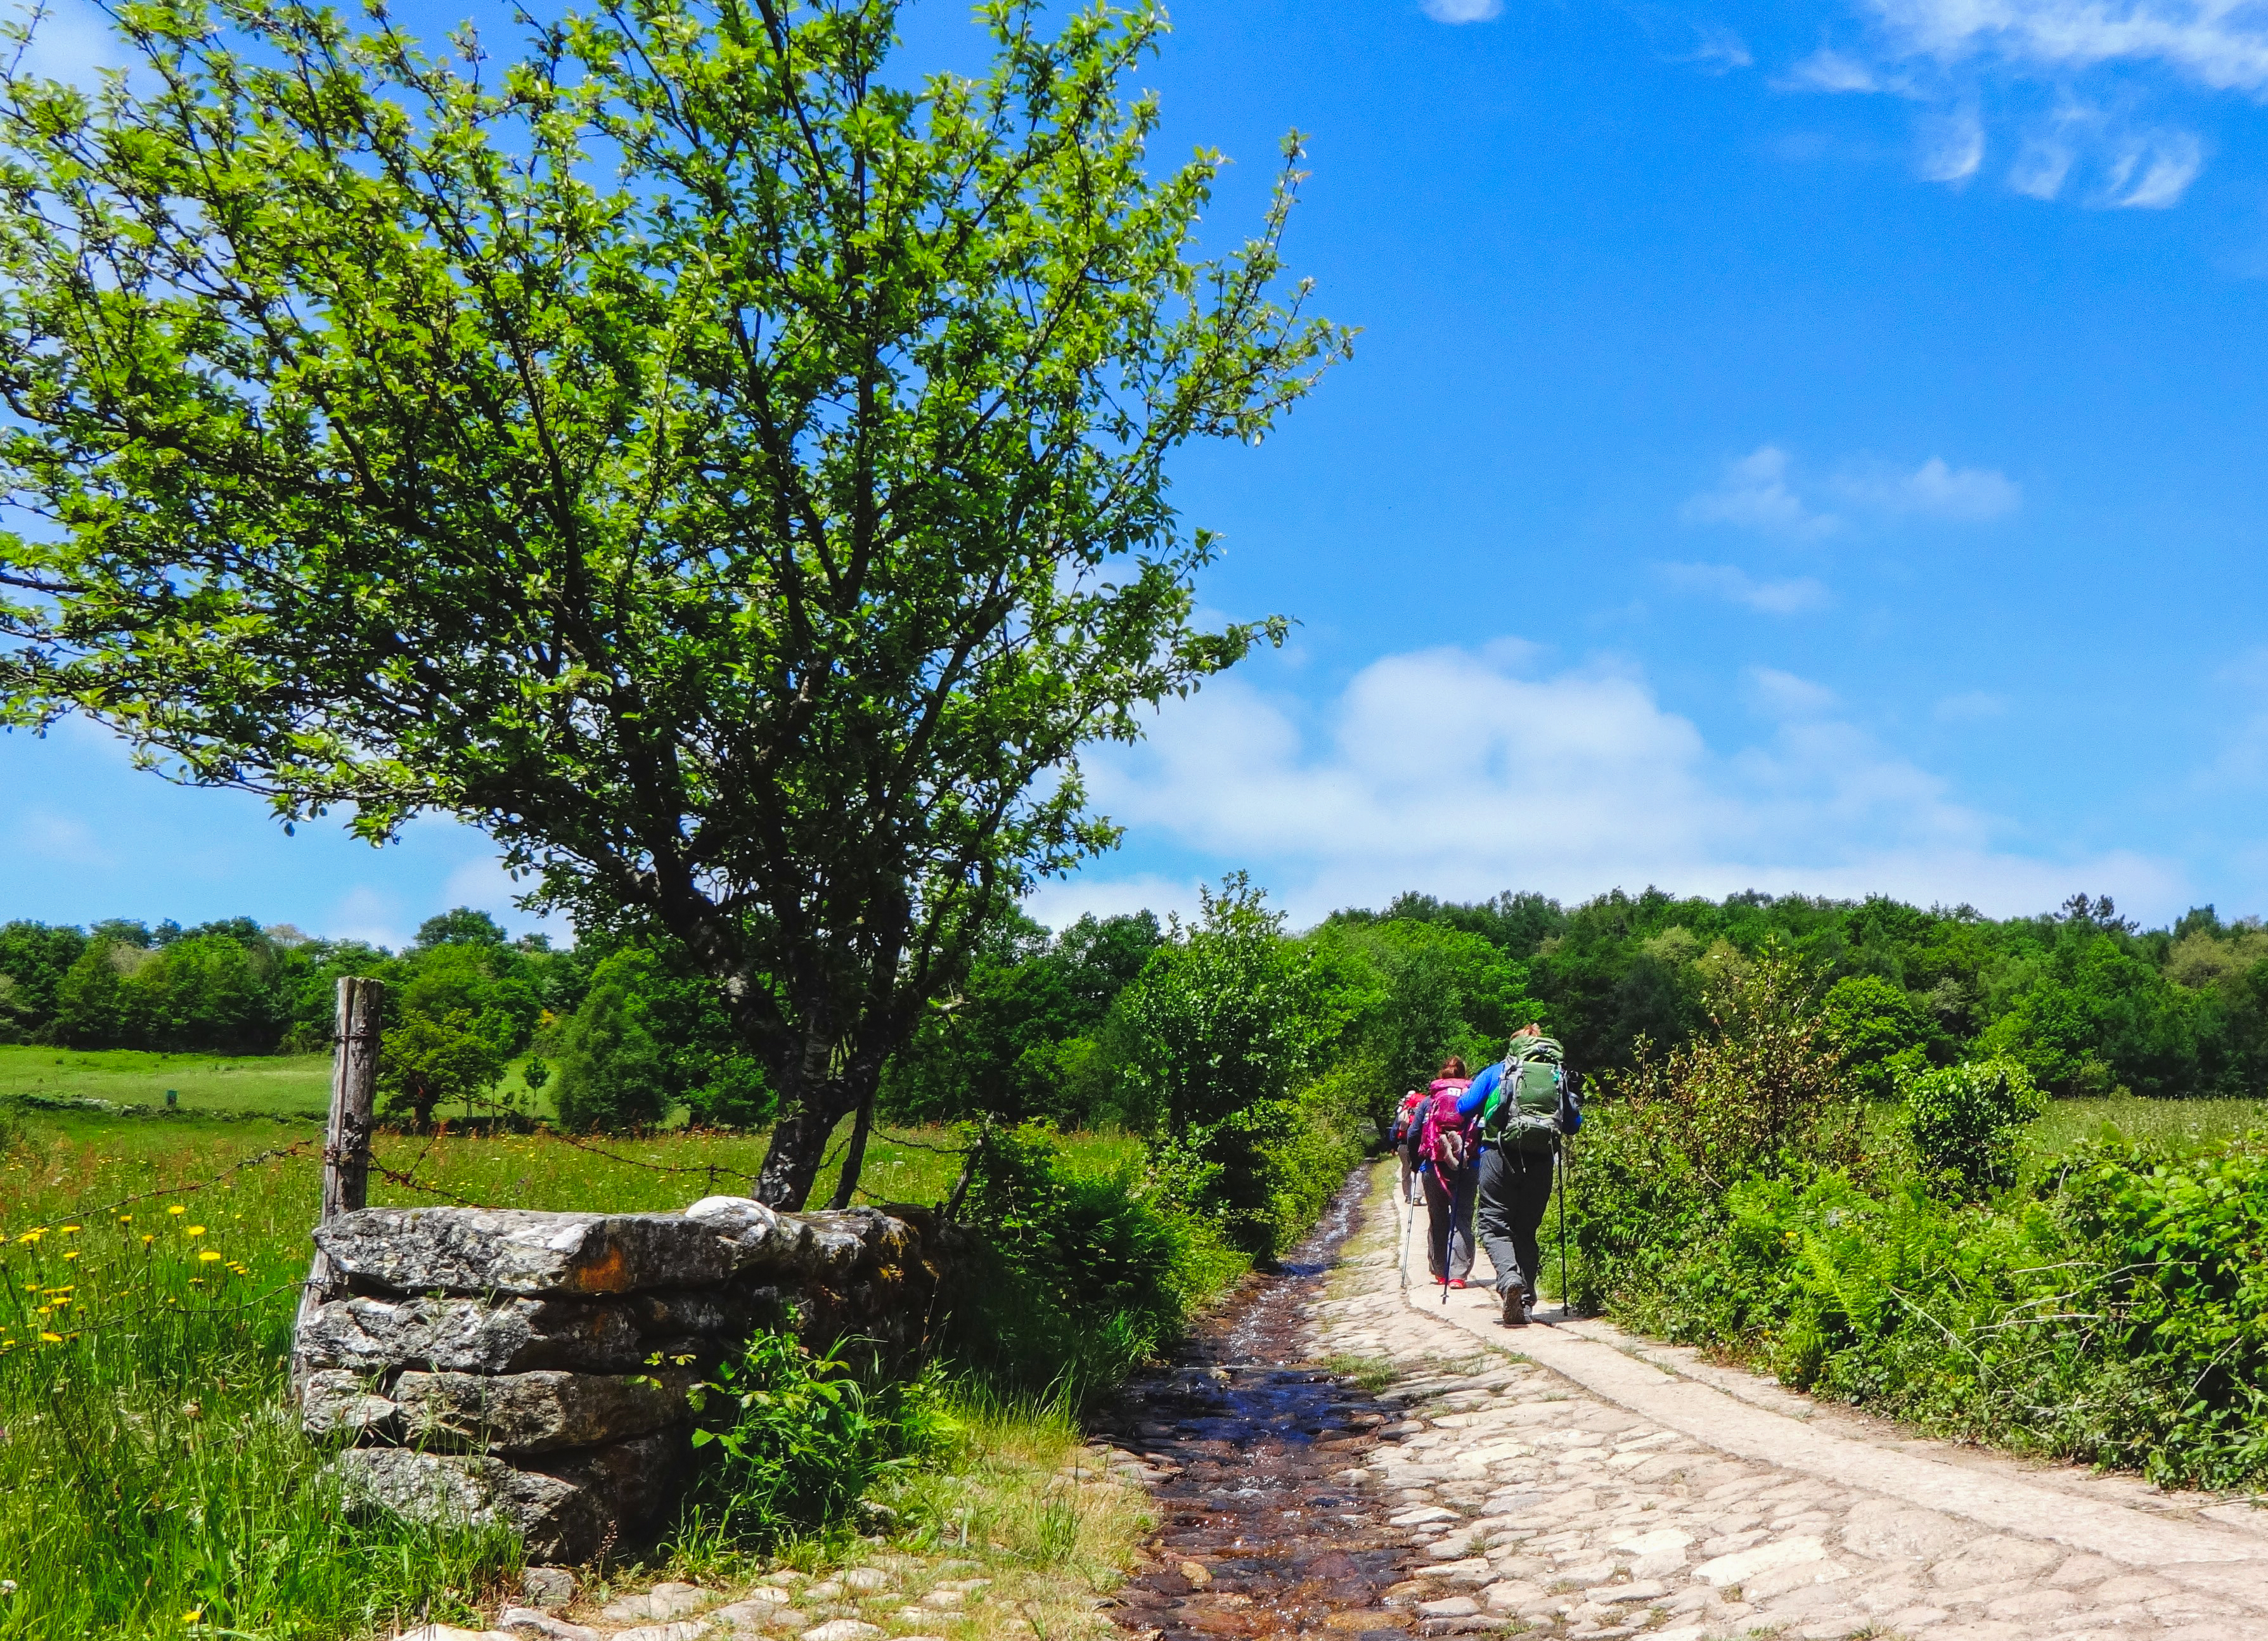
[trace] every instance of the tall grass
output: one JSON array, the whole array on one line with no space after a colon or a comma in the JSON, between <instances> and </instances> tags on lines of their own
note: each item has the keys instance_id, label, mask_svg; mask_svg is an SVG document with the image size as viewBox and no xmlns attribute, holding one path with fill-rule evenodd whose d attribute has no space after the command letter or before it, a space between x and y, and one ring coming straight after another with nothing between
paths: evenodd
<instances>
[{"instance_id":1,"label":"tall grass","mask_svg":"<svg viewBox=\"0 0 2268 1641\"><path fill-rule=\"evenodd\" d=\"M289 1335L318 1196L318 1152L271 1127L183 1120L111 1121L33 1113L0 1176L0 1640L256 1636L266 1641L320 1641L423 1615L468 1622L515 1572L517 1549L502 1534L424 1531L387 1520L350 1520L284 1401ZM679 1134L582 1146L551 1135L475 1138L380 1136L379 1162L455 1197L539 1209L672 1210L714 1190L742 1191L762 1159L762 1137ZM876 1137L861 1197L935 1202L946 1195L961 1164L948 1133ZM1075 1137L1064 1149L1094 1167L1114 1166L1130 1143L1113 1137ZM447 1198L374 1178L373 1203L425 1203Z\"/></svg>"}]
</instances>

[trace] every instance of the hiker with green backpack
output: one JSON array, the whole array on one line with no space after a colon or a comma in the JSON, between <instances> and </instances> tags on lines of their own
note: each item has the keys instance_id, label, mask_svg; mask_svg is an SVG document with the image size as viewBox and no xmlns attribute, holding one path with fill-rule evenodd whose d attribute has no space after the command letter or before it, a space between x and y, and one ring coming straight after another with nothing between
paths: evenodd
<instances>
[{"instance_id":1,"label":"hiker with green backpack","mask_svg":"<svg viewBox=\"0 0 2268 1641\"><path fill-rule=\"evenodd\" d=\"M1478 1163L1477 1217L1481 1243L1494 1265L1506 1326L1526 1325L1542 1261L1537 1234L1550 1200L1555 1164L1565 1137L1579 1130L1583 1117L1558 1044L1533 1023L1513 1036L1506 1059L1484 1070L1459 1100L1459 1115L1476 1120Z\"/></svg>"}]
</instances>

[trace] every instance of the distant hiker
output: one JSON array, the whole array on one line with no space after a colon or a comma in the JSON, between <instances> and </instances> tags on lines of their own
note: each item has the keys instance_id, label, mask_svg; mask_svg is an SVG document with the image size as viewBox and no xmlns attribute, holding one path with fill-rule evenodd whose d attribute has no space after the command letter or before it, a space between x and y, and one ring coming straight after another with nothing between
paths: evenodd
<instances>
[{"instance_id":1,"label":"distant hiker","mask_svg":"<svg viewBox=\"0 0 2268 1641\"><path fill-rule=\"evenodd\" d=\"M1418 1201L1420 1163L1419 1150L1425 1111L1432 1098L1429 1091L1410 1090L1396 1112L1388 1133L1388 1142L1400 1159L1399 1187L1403 1201L1412 1205Z\"/></svg>"},{"instance_id":2,"label":"distant hiker","mask_svg":"<svg viewBox=\"0 0 2268 1641\"><path fill-rule=\"evenodd\" d=\"M1478 1135L1477 1199L1480 1239L1495 1267L1505 1325L1525 1325L1543 1262L1537 1236L1552 1190L1554 1161L1565 1137L1580 1130L1582 1114L1565 1070L1561 1046L1532 1023L1513 1037L1506 1060L1484 1069L1459 1099L1459 1115L1474 1122Z\"/></svg>"},{"instance_id":3,"label":"distant hiker","mask_svg":"<svg viewBox=\"0 0 2268 1641\"><path fill-rule=\"evenodd\" d=\"M1462 1059L1451 1056L1432 1084L1421 1127L1420 1151L1423 1181L1429 1213L1429 1267L1434 1278L1454 1289L1466 1287L1473 1264L1475 1196L1477 1177L1472 1153L1472 1125L1460 1111L1460 1103L1469 1086Z\"/></svg>"}]
</instances>

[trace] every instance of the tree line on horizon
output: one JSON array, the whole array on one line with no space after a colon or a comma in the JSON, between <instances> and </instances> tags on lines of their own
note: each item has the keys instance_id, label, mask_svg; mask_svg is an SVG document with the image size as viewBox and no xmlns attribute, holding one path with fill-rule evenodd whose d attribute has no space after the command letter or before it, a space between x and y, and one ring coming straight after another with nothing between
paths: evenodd
<instances>
[{"instance_id":1,"label":"tree line on horizon","mask_svg":"<svg viewBox=\"0 0 2268 1641\"><path fill-rule=\"evenodd\" d=\"M1281 975L1213 975L1207 1000L1186 1006L1220 1031L1220 997L1243 998L1248 1061L1285 1057L1253 999L1332 1049L1317 1057L1359 1078L1366 1107L1427 1076L1447 1053L1484 1057L1528 1014L1541 1018L1585 1071L1613 1071L1681 1046L1705 1027L1711 975L1778 946L1813 975L1842 1050L1872 1093L1885 1096L1904 1072L1996 1054L2015 1058L2052 1095L2255 1096L2268 1089L2268 928L2198 907L2167 928L2144 931L2104 899L2075 895L2055 913L1996 920L1970 909L1744 892L1720 900L1616 890L1571 908L1535 893L1462 904L1407 893L1381 909L1345 909L1295 935L1238 879L1191 925L1145 912L1047 928L1018 913L996 922L959 984L940 997L886 1071L879 1107L898 1121L1043 1120L1064 1125L1171 1126L1174 1025L1159 1002L1205 962L1199 931L1249 914L1287 962ZM335 979L368 974L390 982L388 1053L398 1113L423 1122L440 1100L487 1092L521 1056L533 1087L555 1068L560 1121L576 1128L647 1127L680 1113L705 1126L746 1126L770 1120L777 1103L706 977L669 948L598 938L558 949L540 935L512 939L484 913L461 909L429 920L401 953L236 918L192 927L115 920L84 926L0 924L0 1042L232 1054L317 1051L328 1042ZM1236 1100L1224 1089L1201 1102L1226 1108Z\"/></svg>"}]
</instances>

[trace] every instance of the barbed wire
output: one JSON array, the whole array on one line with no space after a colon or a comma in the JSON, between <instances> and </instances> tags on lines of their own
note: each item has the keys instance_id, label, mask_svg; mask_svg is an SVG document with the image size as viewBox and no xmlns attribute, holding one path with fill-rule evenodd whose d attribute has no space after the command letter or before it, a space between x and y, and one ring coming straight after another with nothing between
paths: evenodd
<instances>
[{"instance_id":1,"label":"barbed wire","mask_svg":"<svg viewBox=\"0 0 2268 1641\"><path fill-rule=\"evenodd\" d=\"M308 1138L239 1159L208 1178L195 1182L152 1188L99 1206L75 1205L49 1217L58 1218L99 1218L137 1203L166 1196L192 1195L214 1187L246 1169L281 1159L307 1154L319 1143Z\"/></svg>"}]
</instances>

